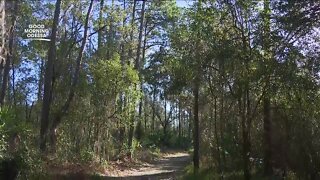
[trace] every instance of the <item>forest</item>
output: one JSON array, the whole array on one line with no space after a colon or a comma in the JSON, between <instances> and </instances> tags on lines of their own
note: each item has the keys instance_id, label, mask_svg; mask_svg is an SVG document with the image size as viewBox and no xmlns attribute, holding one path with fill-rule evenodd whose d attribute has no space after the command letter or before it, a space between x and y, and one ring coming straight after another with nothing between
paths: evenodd
<instances>
[{"instance_id":1,"label":"forest","mask_svg":"<svg viewBox=\"0 0 320 180\"><path fill-rule=\"evenodd\" d=\"M243 180L320 180L320 2L316 0L0 0L0 179L8 180L21 179L57 180L62 179L143 179L147 180L168 179L213 180L218 179Z\"/></svg>"}]
</instances>

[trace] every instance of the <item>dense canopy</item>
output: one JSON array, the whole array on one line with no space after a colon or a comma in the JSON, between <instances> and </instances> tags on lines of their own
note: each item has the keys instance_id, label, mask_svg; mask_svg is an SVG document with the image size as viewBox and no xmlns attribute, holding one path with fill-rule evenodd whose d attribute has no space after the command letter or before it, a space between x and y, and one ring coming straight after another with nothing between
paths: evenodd
<instances>
[{"instance_id":1,"label":"dense canopy","mask_svg":"<svg viewBox=\"0 0 320 180\"><path fill-rule=\"evenodd\" d=\"M34 179L55 176L58 172L54 171L58 163L63 167L79 164L89 170L85 174L95 174L99 169L112 166L117 162L145 162L147 157L157 162L162 153L174 151L190 153L191 160L183 159L188 165L175 174L174 178L191 179L320 179L320 1L282 0L200 0L194 1L172 0L18 0L0 0L0 172L3 179ZM108 173L102 173L101 177L108 177ZM151 177L158 180L160 176L156 175Z\"/></svg>"}]
</instances>

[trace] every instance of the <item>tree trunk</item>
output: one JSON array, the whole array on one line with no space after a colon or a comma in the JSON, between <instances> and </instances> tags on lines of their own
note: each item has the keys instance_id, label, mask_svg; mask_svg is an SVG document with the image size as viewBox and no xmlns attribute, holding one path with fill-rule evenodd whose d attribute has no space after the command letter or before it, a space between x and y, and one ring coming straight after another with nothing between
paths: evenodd
<instances>
[{"instance_id":1,"label":"tree trunk","mask_svg":"<svg viewBox=\"0 0 320 180\"><path fill-rule=\"evenodd\" d=\"M12 18L11 16L11 26L10 26L8 35L9 43L8 51L6 54L6 58L3 75L1 90L0 97L0 105L3 106L8 85L9 78L10 66L12 64L13 50L14 33L16 21L16 17L18 5L18 2L16 1L12 1L14 2L5 2L5 4L10 3L14 3L14 7L11 11Z\"/></svg>"},{"instance_id":2,"label":"tree trunk","mask_svg":"<svg viewBox=\"0 0 320 180\"><path fill-rule=\"evenodd\" d=\"M220 129L219 127L220 133L220 140L223 141L224 137L225 122L224 115L224 96L223 91L220 100L220 119L219 117L220 121ZM222 152L221 155L222 155L221 162L222 162L221 165L221 171L225 170L224 169L224 165L226 162L226 156L224 152ZM223 145L221 144L219 144L223 147L221 148L224 149Z\"/></svg>"},{"instance_id":3,"label":"tree trunk","mask_svg":"<svg viewBox=\"0 0 320 180\"><path fill-rule=\"evenodd\" d=\"M132 117L130 118L128 139L128 148L131 149L133 137L134 129L134 122L135 114L134 116L135 111L131 112L133 113ZM133 42L133 35L134 31L133 29L135 17L136 5L136 0L134 0L132 15L131 26L132 30L131 28L130 38L130 42ZM129 50L129 59L130 57L131 59L133 50L132 46ZM129 152L129 156L131 157L131 152ZM135 66L136 68L136 65Z\"/></svg>"},{"instance_id":4,"label":"tree trunk","mask_svg":"<svg viewBox=\"0 0 320 180\"><path fill-rule=\"evenodd\" d=\"M167 120L167 103L165 91L164 92L164 124L166 124Z\"/></svg>"},{"instance_id":5,"label":"tree trunk","mask_svg":"<svg viewBox=\"0 0 320 180\"><path fill-rule=\"evenodd\" d=\"M123 145L124 139L125 141L124 135L125 137L125 127L123 124L125 123L121 122L124 120L121 118L118 120L119 126L119 143L118 148L120 154ZM121 46L120 44L121 51L120 58L122 70L122 76L124 77L126 59L125 58L125 47L124 42L125 44L125 38L123 37L123 38L121 41ZM125 92L122 91L120 94L120 103L119 108L121 113L123 113L125 108L126 108L126 97ZM122 21L122 26L124 29L126 22L126 17L125 15ZM124 0L123 3L123 10L126 10L126 0Z\"/></svg>"},{"instance_id":6,"label":"tree trunk","mask_svg":"<svg viewBox=\"0 0 320 180\"><path fill-rule=\"evenodd\" d=\"M7 35L5 23L6 15L6 10L5 6L6 2L5 0L1 0L0 3L0 41L1 39L0 46L0 81L2 81L3 77L2 78L4 65L5 63L5 59L7 58L6 53L7 53L6 46L6 35Z\"/></svg>"},{"instance_id":7,"label":"tree trunk","mask_svg":"<svg viewBox=\"0 0 320 180\"><path fill-rule=\"evenodd\" d=\"M188 139L191 139L192 127L192 121L193 117L192 119L192 112L190 107L188 115Z\"/></svg>"},{"instance_id":8,"label":"tree trunk","mask_svg":"<svg viewBox=\"0 0 320 180\"><path fill-rule=\"evenodd\" d=\"M248 133L244 126L247 126L245 125L244 124L245 119L243 119L242 122L242 126L243 130L242 134L243 138L243 150L242 154L243 158L243 168L244 176L245 180L249 180L251 179L249 159L249 138Z\"/></svg>"},{"instance_id":9,"label":"tree trunk","mask_svg":"<svg viewBox=\"0 0 320 180\"><path fill-rule=\"evenodd\" d=\"M145 55L146 49L147 37L146 32L147 34L147 21L145 22L144 35L143 45L142 54L142 61L144 65L145 62ZM145 106L144 110L145 108L144 114L145 112L145 133L147 130L147 122L146 109L147 103L145 100ZM144 99L146 99L145 97ZM143 82L142 83L143 85ZM141 86L142 88L142 85Z\"/></svg>"},{"instance_id":10,"label":"tree trunk","mask_svg":"<svg viewBox=\"0 0 320 180\"><path fill-rule=\"evenodd\" d=\"M128 146L129 150L131 149L132 145L133 136L134 132L134 117L135 119L134 114L134 112L132 112L132 116L130 118L129 130L128 135ZM129 152L129 156L131 157L132 156L131 152Z\"/></svg>"},{"instance_id":11,"label":"tree trunk","mask_svg":"<svg viewBox=\"0 0 320 180\"><path fill-rule=\"evenodd\" d=\"M16 108L17 102L16 98L15 83L15 76L16 78L15 73L15 66L14 68L15 61L14 63L15 58L12 58L11 63L12 79L11 77L12 81L11 84L12 88L11 86L12 90L12 98L13 104Z\"/></svg>"},{"instance_id":12,"label":"tree trunk","mask_svg":"<svg viewBox=\"0 0 320 180\"><path fill-rule=\"evenodd\" d=\"M114 0L112 0L111 3L111 11L109 17L109 30L107 34L107 50L106 57L109 61L110 58L111 60L112 54L114 47L111 46L113 46L114 38L113 30L114 22L113 16L114 10Z\"/></svg>"},{"instance_id":13,"label":"tree trunk","mask_svg":"<svg viewBox=\"0 0 320 180\"><path fill-rule=\"evenodd\" d=\"M66 101L59 112L56 115L53 120L52 125L50 131L50 143L53 150L54 151L55 151L56 139L57 128L60 123L62 118L66 115L69 109L71 103L74 97L77 84L78 84L80 72L84 49L87 41L88 23L94 0L91 0L86 16L84 30L84 34L79 52L76 62L76 65L75 70L71 84L70 90Z\"/></svg>"},{"instance_id":14,"label":"tree trunk","mask_svg":"<svg viewBox=\"0 0 320 180\"><path fill-rule=\"evenodd\" d=\"M147 103L147 97L144 97L144 102L145 106L144 111L144 131L147 132L147 116L148 118L147 113L147 107L148 103L147 105L148 101Z\"/></svg>"},{"instance_id":15,"label":"tree trunk","mask_svg":"<svg viewBox=\"0 0 320 180\"><path fill-rule=\"evenodd\" d=\"M270 177L272 174L272 170L271 153L271 126L270 107L270 99L266 97L265 99L264 97L264 103L263 107L264 113L264 149L264 175L268 177Z\"/></svg>"},{"instance_id":16,"label":"tree trunk","mask_svg":"<svg viewBox=\"0 0 320 180\"><path fill-rule=\"evenodd\" d=\"M264 175L267 177L271 177L273 173L272 164L271 133L271 129L272 123L271 125L270 106L270 98L268 93L267 92L263 100L263 112L264 116L263 120L264 132ZM270 55L270 45L269 41L270 31L270 1L268 0L264 0L264 24L263 45L264 51L266 52L265 63L267 71L271 67L268 67L269 62L271 58L267 55ZM268 90L269 86L269 81L270 73L266 74L267 78L266 83L266 87Z\"/></svg>"},{"instance_id":17,"label":"tree trunk","mask_svg":"<svg viewBox=\"0 0 320 180\"><path fill-rule=\"evenodd\" d=\"M136 70L140 71L140 58L141 50L140 52L142 41L143 30L144 24L144 19L145 7L146 1L143 1L142 6L141 12L140 23L139 31L138 44L136 57L135 68Z\"/></svg>"},{"instance_id":18,"label":"tree trunk","mask_svg":"<svg viewBox=\"0 0 320 180\"><path fill-rule=\"evenodd\" d=\"M239 101L239 113L241 117L242 138L242 152L243 168L244 178L245 180L249 180L251 179L250 168L250 163L249 159L250 153L250 138L249 140L250 127L249 129L250 123L248 122L248 118L249 106L247 98L248 98L247 93L247 89L243 95L243 98L240 98ZM247 88L247 85L244 86Z\"/></svg>"},{"instance_id":19,"label":"tree trunk","mask_svg":"<svg viewBox=\"0 0 320 180\"><path fill-rule=\"evenodd\" d=\"M178 106L178 130L179 138L183 137L182 136L182 128L181 113L181 102L179 99Z\"/></svg>"},{"instance_id":20,"label":"tree trunk","mask_svg":"<svg viewBox=\"0 0 320 180\"><path fill-rule=\"evenodd\" d=\"M134 27L135 16L136 8L136 0L134 0L133 3L134 3L133 5L132 14L131 25L130 38L130 42L133 43L134 30L133 26ZM133 48L132 45L130 49L129 47L128 57L129 56L128 58L132 58L133 56ZM127 62L130 63L130 61Z\"/></svg>"},{"instance_id":21,"label":"tree trunk","mask_svg":"<svg viewBox=\"0 0 320 180\"><path fill-rule=\"evenodd\" d=\"M156 92L156 88L154 87L153 91L152 106L152 131L156 130L155 129L155 104Z\"/></svg>"},{"instance_id":22,"label":"tree trunk","mask_svg":"<svg viewBox=\"0 0 320 180\"><path fill-rule=\"evenodd\" d=\"M135 68L138 72L139 73L140 85L140 90L141 94L143 94L142 85L143 84L142 79L142 75L140 72L141 67L140 66L140 59L141 49L142 39L144 23L144 19L145 7L146 1L143 1L142 5L140 21L139 33L138 42L137 52L136 57ZM143 102L142 104L143 98L142 96L140 99L139 106L138 117L138 121L137 126L138 126L137 130L140 131L142 131L141 124L142 114L142 110ZM142 137L137 136L137 138L139 138L140 139ZM138 132L141 133L143 132Z\"/></svg>"},{"instance_id":23,"label":"tree trunk","mask_svg":"<svg viewBox=\"0 0 320 180\"><path fill-rule=\"evenodd\" d=\"M39 65L40 70L39 75L38 88L37 99L40 103L40 99L42 99L42 94L43 78L43 72L44 62L41 58L40 63L40 67Z\"/></svg>"},{"instance_id":24,"label":"tree trunk","mask_svg":"<svg viewBox=\"0 0 320 180\"><path fill-rule=\"evenodd\" d=\"M46 149L46 136L49 124L49 115L51 102L52 90L52 89L53 67L56 56L56 36L57 28L59 21L60 10L61 0L57 0L56 3L55 7L54 18L52 26L51 39L49 48L48 53L48 60L46 65L44 83L44 91L42 107L41 118L40 139L40 149L43 153Z\"/></svg>"},{"instance_id":25,"label":"tree trunk","mask_svg":"<svg viewBox=\"0 0 320 180\"><path fill-rule=\"evenodd\" d=\"M143 101L143 97L141 97L139 103L138 115L138 119L136 131L136 137L138 140L142 140L141 139L143 135L142 122L142 115ZM141 93L142 91L142 84L141 82L140 87Z\"/></svg>"},{"instance_id":26,"label":"tree trunk","mask_svg":"<svg viewBox=\"0 0 320 180\"><path fill-rule=\"evenodd\" d=\"M99 28L103 27L102 26L103 12L104 3L104 0L100 0L100 4L99 19ZM100 52L102 45L102 31L99 31L98 34L98 53L100 56Z\"/></svg>"},{"instance_id":27,"label":"tree trunk","mask_svg":"<svg viewBox=\"0 0 320 180\"><path fill-rule=\"evenodd\" d=\"M217 122L217 97L214 97L214 126L215 136L216 144L217 156L218 166L218 170L220 174L222 173L221 162L220 149L220 145L218 133Z\"/></svg>"},{"instance_id":28,"label":"tree trunk","mask_svg":"<svg viewBox=\"0 0 320 180\"><path fill-rule=\"evenodd\" d=\"M199 78L195 78L193 93L194 97L194 105L193 109L194 121L193 142L194 153L193 157L194 171L196 173L198 173L199 167L199 129L199 84ZM199 76L198 74L197 76Z\"/></svg>"}]
</instances>

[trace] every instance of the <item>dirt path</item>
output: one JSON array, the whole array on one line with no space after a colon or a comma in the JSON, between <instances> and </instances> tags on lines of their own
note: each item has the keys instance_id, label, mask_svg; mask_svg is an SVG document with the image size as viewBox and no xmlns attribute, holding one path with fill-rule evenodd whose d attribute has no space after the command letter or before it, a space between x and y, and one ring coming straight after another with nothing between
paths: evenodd
<instances>
[{"instance_id":1,"label":"dirt path","mask_svg":"<svg viewBox=\"0 0 320 180\"><path fill-rule=\"evenodd\" d=\"M100 180L109 179L140 180L174 180L178 178L182 174L184 167L191 161L190 155L184 152L172 152L164 154L161 158L156 160L151 163L139 163L134 165L129 163L129 164L124 163L119 166L115 166L111 169L99 174L94 175L90 175L86 173L84 169L80 168L74 168L77 170L72 170L72 173L68 172L67 174L64 170L60 168L57 172L55 171L51 172L51 175L45 177L45 179L52 180ZM42 177L38 179L43 179Z\"/></svg>"},{"instance_id":2,"label":"dirt path","mask_svg":"<svg viewBox=\"0 0 320 180\"><path fill-rule=\"evenodd\" d=\"M138 180L151 180L168 179L172 180L173 179L177 179L177 177L182 174L181 173L185 166L190 162L190 158L189 154L178 152L180 153L176 153L168 154L152 163L148 164L144 164L143 166L132 169L125 170L116 172L107 176L103 176L107 179L115 179Z\"/></svg>"}]
</instances>

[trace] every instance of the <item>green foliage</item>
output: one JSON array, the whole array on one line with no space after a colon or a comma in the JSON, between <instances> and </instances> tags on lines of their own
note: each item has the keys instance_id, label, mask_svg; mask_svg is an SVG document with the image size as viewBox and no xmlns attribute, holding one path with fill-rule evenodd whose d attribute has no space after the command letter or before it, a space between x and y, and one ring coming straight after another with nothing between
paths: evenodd
<instances>
[{"instance_id":1,"label":"green foliage","mask_svg":"<svg viewBox=\"0 0 320 180\"><path fill-rule=\"evenodd\" d=\"M1 124L0 127L0 135L1 133L0 140L0 159L3 159L4 158L7 146L6 142L5 138L6 139L4 127L5 127L4 124Z\"/></svg>"},{"instance_id":2,"label":"green foliage","mask_svg":"<svg viewBox=\"0 0 320 180\"><path fill-rule=\"evenodd\" d=\"M1 148L0 155L1 159L7 157L11 155L6 151L10 137L19 132L19 130L23 130L24 128L24 126L20 125L16 119L12 110L7 107L4 107L0 109L0 121L1 127L0 125L1 137L1 142L0 146Z\"/></svg>"},{"instance_id":3,"label":"green foliage","mask_svg":"<svg viewBox=\"0 0 320 180\"><path fill-rule=\"evenodd\" d=\"M34 134L32 129L29 124L18 119L14 110L8 107L4 107L0 109L0 124L3 124L0 128L1 134L2 135L0 147L2 148L0 152L0 161L7 159L14 159L17 164L20 171L20 176L28 176L33 173L37 173L41 172L43 165L40 156L39 152L34 143L37 134Z\"/></svg>"},{"instance_id":4,"label":"green foliage","mask_svg":"<svg viewBox=\"0 0 320 180\"><path fill-rule=\"evenodd\" d=\"M144 155L157 154L161 148L190 148L192 143L194 98L193 89L199 89L200 149L203 169L195 176L190 174L193 170L190 166L187 172L191 179L219 179L219 169L225 175L225 179L242 179L245 160L249 159L248 168L256 179L262 178L264 152L266 145L264 138L265 133L264 120L265 115L263 101L269 98L271 113L271 140L275 150L272 161L276 170L285 169L290 172L287 178L311 179L310 174L319 173L320 157L318 151L320 147L320 111L319 76L320 72L319 49L320 4L316 1L232 1L189 1L189 8L177 8L177 0L153 1L146 1L145 18L142 27L142 38L139 37L142 1L110 1L105 0L102 8L99 2L94 2L94 15L89 17L89 37L83 55L78 82L75 87L75 95L66 114L59 124L57 131L58 140L55 154L49 156L60 163L69 162L90 163L94 161L104 162L127 156L130 152L135 159L139 154ZM15 158L24 172L38 170L42 164L38 154L38 136L41 113L42 100L48 44L40 41L26 41L19 37L24 34L24 28L31 24L44 24L48 29L52 24L54 5L51 1L20 1L14 39L13 62L9 75L10 82L5 97L5 106L0 111L0 159ZM69 93L82 38L85 17L83 13L91 1L70 0L62 2L57 37L57 47L54 69L49 125L63 105ZM9 152L9 142L12 137L20 137L19 148L14 152ZM135 138L129 148L129 142L130 132L135 132ZM136 59L140 59L141 70L133 67ZM139 101L143 101L141 115L139 111ZM141 57L137 57L137 50L141 50ZM96 34L101 41L96 43ZM5 72L0 72L0 80ZM243 151L247 151L247 156L243 156ZM198 82L200 88L194 88ZM183 133L179 138L178 131ZM137 4L133 10L133 2Z\"/></svg>"},{"instance_id":5,"label":"green foliage","mask_svg":"<svg viewBox=\"0 0 320 180\"><path fill-rule=\"evenodd\" d=\"M191 141L189 138L185 137L179 137L177 134L177 133L170 131L165 134L164 135L163 131L158 131L151 133L146 137L142 140L142 146L144 147L153 149L157 147L170 148L184 149L188 149L191 145Z\"/></svg>"},{"instance_id":6,"label":"green foliage","mask_svg":"<svg viewBox=\"0 0 320 180\"><path fill-rule=\"evenodd\" d=\"M13 111L7 107L4 107L0 109L0 119L2 126L2 127L4 134L11 135L15 133L19 132L19 130L22 130L24 126L20 124L24 124L22 123L18 123L18 121L15 116Z\"/></svg>"},{"instance_id":7,"label":"green foliage","mask_svg":"<svg viewBox=\"0 0 320 180\"><path fill-rule=\"evenodd\" d=\"M130 66L126 65L125 67L122 67L119 55L115 54L111 60L100 60L96 63L92 63L90 66L91 71L93 76L94 88L96 95L97 93L97 98L103 98L101 97L109 98L114 97L121 91L125 89L129 90L131 84L135 84L138 83L139 79L137 72Z\"/></svg>"},{"instance_id":8,"label":"green foliage","mask_svg":"<svg viewBox=\"0 0 320 180\"><path fill-rule=\"evenodd\" d=\"M182 179L189 180L194 180L199 179L206 180L217 179L220 177L216 174L215 174L213 170L207 169L202 169L196 174L194 174L194 170L192 165L189 165L184 169L185 173L186 174L184 174Z\"/></svg>"}]
</instances>

